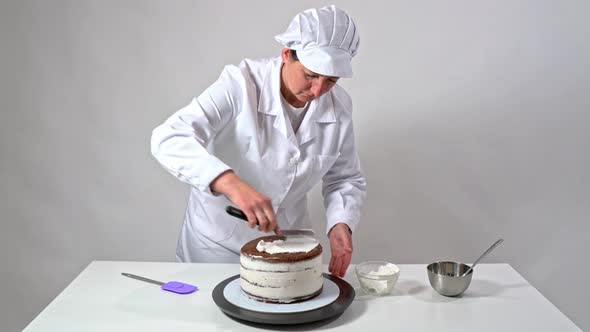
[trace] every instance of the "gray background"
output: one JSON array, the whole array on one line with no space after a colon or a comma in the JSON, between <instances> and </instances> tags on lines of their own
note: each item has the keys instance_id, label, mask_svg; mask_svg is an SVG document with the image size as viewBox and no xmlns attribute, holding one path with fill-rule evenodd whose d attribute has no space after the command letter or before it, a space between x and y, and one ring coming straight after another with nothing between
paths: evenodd
<instances>
[{"instance_id":1,"label":"gray background","mask_svg":"<svg viewBox=\"0 0 590 332\"><path fill-rule=\"evenodd\" d=\"M350 1L334 1L354 17L361 31L361 50L354 60L355 78L340 82L354 98L358 151L370 186L361 226L355 236L354 263L370 259L383 259L398 263L425 263L444 258L471 262L499 236L506 240L485 262L508 262L582 329L590 329L587 307L589 269L587 263L590 206L589 97L590 76L589 1L471 1ZM0 1L0 104L1 108L0 129L0 322L2 331L21 330L93 260L172 261L187 195L187 186L166 173L148 153L151 130L214 81L225 64L237 63L244 57L278 56L280 48L272 36L284 30L292 17L302 9L324 5L327 1L37 1ZM323 230L323 212L317 187L312 194L312 213L318 232Z\"/></svg>"}]
</instances>

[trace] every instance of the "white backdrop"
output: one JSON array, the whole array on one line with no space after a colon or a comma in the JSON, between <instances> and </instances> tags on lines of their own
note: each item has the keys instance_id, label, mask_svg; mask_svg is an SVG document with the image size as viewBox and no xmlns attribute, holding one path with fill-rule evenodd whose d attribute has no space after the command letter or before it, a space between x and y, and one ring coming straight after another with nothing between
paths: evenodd
<instances>
[{"instance_id":1,"label":"white backdrop","mask_svg":"<svg viewBox=\"0 0 590 332\"><path fill-rule=\"evenodd\" d=\"M340 82L353 97L358 148L369 186L361 227L355 235L354 263L370 259L383 259L398 263L427 263L443 258L471 262L499 236L506 240L485 262L508 262L582 329L590 329L587 307L589 270L587 263L590 205L590 124L590 45L587 1L537 1L533 0L365 1L334 1L355 18L361 33L361 49L354 61L355 78ZM164 171L148 153L151 130L216 79L224 65L243 59L277 55L281 48L273 39L299 10L326 5L328 1L114 1L0 1L0 121L0 323L2 331L20 331L92 260L172 261L188 188ZM317 187L310 201L318 232L323 231L323 212Z\"/></svg>"}]
</instances>

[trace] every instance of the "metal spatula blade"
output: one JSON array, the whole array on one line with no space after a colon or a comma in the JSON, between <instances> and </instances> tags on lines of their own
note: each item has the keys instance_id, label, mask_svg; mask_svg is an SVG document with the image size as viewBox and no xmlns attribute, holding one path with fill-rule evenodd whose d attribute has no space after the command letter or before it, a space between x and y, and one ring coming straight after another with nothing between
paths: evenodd
<instances>
[{"instance_id":1,"label":"metal spatula blade","mask_svg":"<svg viewBox=\"0 0 590 332\"><path fill-rule=\"evenodd\" d=\"M281 230L281 234L285 236L288 236L301 235L314 237L315 235L314 231L311 229L288 229L284 230ZM226 208L226 212L230 215L243 220L248 221L247 217L246 216L243 211L239 209L232 206L227 206Z\"/></svg>"},{"instance_id":2,"label":"metal spatula blade","mask_svg":"<svg viewBox=\"0 0 590 332\"><path fill-rule=\"evenodd\" d=\"M312 229L289 229L287 230L281 230L281 234L285 236L290 236L303 235L313 237L316 235Z\"/></svg>"}]
</instances>

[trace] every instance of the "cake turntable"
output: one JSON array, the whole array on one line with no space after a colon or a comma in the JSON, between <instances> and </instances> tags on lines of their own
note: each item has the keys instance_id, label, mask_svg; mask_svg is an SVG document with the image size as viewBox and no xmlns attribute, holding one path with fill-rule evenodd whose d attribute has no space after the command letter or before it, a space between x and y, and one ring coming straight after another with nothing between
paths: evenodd
<instances>
[{"instance_id":1,"label":"cake turntable","mask_svg":"<svg viewBox=\"0 0 590 332\"><path fill-rule=\"evenodd\" d=\"M308 301L289 304L283 304L265 303L250 299L241 290L239 284L239 274L235 275L224 280L215 287L212 293L213 300L224 313L235 318L256 323L280 325L287 325L309 323L332 318L342 314L354 300L355 292L352 286L343 279L324 273L323 275L324 281L322 293L316 297Z\"/></svg>"}]
</instances>

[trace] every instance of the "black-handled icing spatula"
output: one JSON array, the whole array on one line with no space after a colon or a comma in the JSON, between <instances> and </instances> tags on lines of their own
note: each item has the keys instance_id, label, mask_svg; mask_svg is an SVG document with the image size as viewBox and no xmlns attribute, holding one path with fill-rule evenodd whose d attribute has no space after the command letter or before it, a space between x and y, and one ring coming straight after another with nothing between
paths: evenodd
<instances>
[{"instance_id":1,"label":"black-handled icing spatula","mask_svg":"<svg viewBox=\"0 0 590 332\"><path fill-rule=\"evenodd\" d=\"M287 229L285 230L281 229L280 233L285 236L302 235L313 237L315 236L314 230L310 229ZM235 207L231 206L227 206L226 208L226 212L230 215L243 220L248 221L247 217L246 216L243 211Z\"/></svg>"}]
</instances>

